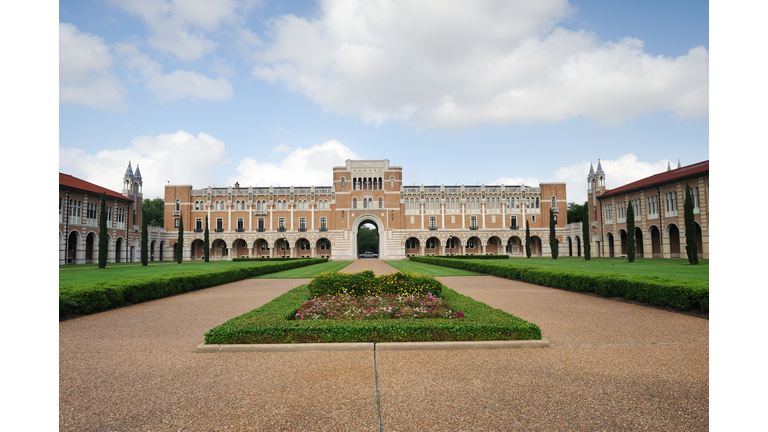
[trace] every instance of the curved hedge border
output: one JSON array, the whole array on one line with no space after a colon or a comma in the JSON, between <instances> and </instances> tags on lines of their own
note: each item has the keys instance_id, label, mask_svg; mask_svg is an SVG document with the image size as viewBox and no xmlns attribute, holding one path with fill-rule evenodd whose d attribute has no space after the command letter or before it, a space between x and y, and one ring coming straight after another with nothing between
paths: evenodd
<instances>
[{"instance_id":1,"label":"curved hedge border","mask_svg":"<svg viewBox=\"0 0 768 432\"><path fill-rule=\"evenodd\" d=\"M274 262L302 260L311 259L305 257L301 258L289 257L281 257L269 258L263 257L265 258L234 258L230 261L235 262L244 262L248 261L265 262Z\"/></svg>"},{"instance_id":2,"label":"curved hedge border","mask_svg":"<svg viewBox=\"0 0 768 432\"><path fill-rule=\"evenodd\" d=\"M481 260L485 259L490 260L509 259L509 255L501 254L497 254L495 255L441 255L440 258L449 259L476 259Z\"/></svg>"},{"instance_id":3,"label":"curved hedge border","mask_svg":"<svg viewBox=\"0 0 768 432\"><path fill-rule=\"evenodd\" d=\"M541 340L541 329L534 324L445 288L442 296L454 310L463 311L465 318L458 319L388 319L352 321L348 320L292 320L299 306L309 298L309 289L307 285L302 285L260 307L217 326L205 333L205 344L256 344L301 343L368 342L464 341L515 340Z\"/></svg>"},{"instance_id":4,"label":"curved hedge border","mask_svg":"<svg viewBox=\"0 0 768 432\"><path fill-rule=\"evenodd\" d=\"M574 270L559 270L509 264L489 264L430 257L409 257L412 261L473 271L510 279L515 279L539 285L581 292L593 292L606 297L615 297L619 296L656 305L669 306L681 310L690 310L698 306L703 312L708 312L709 300L709 284L704 282L686 281L661 277L589 272Z\"/></svg>"},{"instance_id":5,"label":"curved hedge border","mask_svg":"<svg viewBox=\"0 0 768 432\"><path fill-rule=\"evenodd\" d=\"M146 301L241 280L264 274L327 262L328 258L311 258L279 262L275 264L182 273L169 275L140 277L111 281L67 286L60 288L59 299L59 309L60 317L71 315L82 315L100 311L110 308Z\"/></svg>"}]
</instances>

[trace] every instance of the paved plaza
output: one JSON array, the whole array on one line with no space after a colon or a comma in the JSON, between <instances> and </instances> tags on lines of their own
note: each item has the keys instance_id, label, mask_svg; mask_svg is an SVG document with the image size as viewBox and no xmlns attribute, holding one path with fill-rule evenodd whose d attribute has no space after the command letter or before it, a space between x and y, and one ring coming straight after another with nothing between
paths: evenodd
<instances>
[{"instance_id":1,"label":"paved plaza","mask_svg":"<svg viewBox=\"0 0 768 432\"><path fill-rule=\"evenodd\" d=\"M308 280L251 279L60 322L59 338L60 384L60 431L211 431L215 430L316 431L529 430L549 431L628 430L703 431L709 428L709 320L490 276L439 277L447 287L539 325L551 348L537 349L283 353L194 353L206 330L268 302ZM344 269L348 272L368 268L380 273L394 270L379 260L361 260Z\"/></svg>"}]
</instances>

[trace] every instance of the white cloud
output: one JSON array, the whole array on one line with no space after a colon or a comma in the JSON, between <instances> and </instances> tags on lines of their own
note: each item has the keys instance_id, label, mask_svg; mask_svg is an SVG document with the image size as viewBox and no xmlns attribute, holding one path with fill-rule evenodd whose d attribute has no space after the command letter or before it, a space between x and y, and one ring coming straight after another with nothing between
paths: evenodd
<instances>
[{"instance_id":1,"label":"white cloud","mask_svg":"<svg viewBox=\"0 0 768 432\"><path fill-rule=\"evenodd\" d=\"M142 18L152 32L147 41L161 52L170 53L182 60L189 61L198 59L216 49L218 44L206 34L219 31L223 24L235 25L243 22L245 13L257 3L252 1L217 0L113 0L112 4Z\"/></svg>"},{"instance_id":2,"label":"white cloud","mask_svg":"<svg viewBox=\"0 0 768 432\"><path fill-rule=\"evenodd\" d=\"M215 169L224 165L225 143L202 131L197 137L183 131L155 136L141 136L133 139L127 148L114 150L104 150L94 154L87 154L81 149L59 148L59 168L61 172L67 173L107 188L120 192L122 188L122 179L129 160L134 170L139 167L143 180L143 196L148 199L164 196L164 186L168 181L172 184L188 184L194 187L206 187L216 180Z\"/></svg>"},{"instance_id":3,"label":"white cloud","mask_svg":"<svg viewBox=\"0 0 768 432\"><path fill-rule=\"evenodd\" d=\"M270 185L277 186L330 186L332 182L332 167L337 166L343 166L346 159L362 159L348 147L337 141L332 140L319 145L315 145L307 149L300 148L290 152L281 162L277 163L260 162L250 157L243 158L236 170L239 175L231 179L230 183L239 182L241 186L265 187ZM273 154L288 149L283 145L273 148Z\"/></svg>"},{"instance_id":4,"label":"white cloud","mask_svg":"<svg viewBox=\"0 0 768 432\"><path fill-rule=\"evenodd\" d=\"M134 77L133 81L145 80L147 86L160 100L165 101L188 98L193 100L198 99L218 99L222 100L231 99L233 92L233 87L227 79L222 77L213 79L193 71L186 71L178 70L168 74L163 74L161 65L145 54L141 53L135 45L126 43L116 43L115 47L116 51L123 59L124 64L131 70L137 71L141 77Z\"/></svg>"},{"instance_id":5,"label":"white cloud","mask_svg":"<svg viewBox=\"0 0 768 432\"><path fill-rule=\"evenodd\" d=\"M285 14L270 22L271 42L260 53L252 74L267 81L282 84L334 112L355 114L365 121L380 123L392 118L427 126L449 128L491 123L546 121L554 122L581 116L600 124L614 124L647 112L670 111L681 117L708 116L709 57L706 49L700 46L677 58L651 56L643 51L643 42L629 38L603 44L594 33L561 29L555 25L572 12L566 0L527 2L460 1L416 2L409 0L323 0L318 19L307 19Z\"/></svg>"},{"instance_id":6,"label":"white cloud","mask_svg":"<svg viewBox=\"0 0 768 432\"><path fill-rule=\"evenodd\" d=\"M627 154L615 160L601 160L600 164L605 173L606 181L606 189L613 189L649 176L663 172L671 161L664 159L654 163L638 161L636 156L632 154ZM555 172L552 181L566 183L568 202L582 203L586 202L587 179L591 162L595 171L597 170L597 162L584 161L567 167L562 167ZM671 167L676 168L676 162Z\"/></svg>"},{"instance_id":7,"label":"white cloud","mask_svg":"<svg viewBox=\"0 0 768 432\"><path fill-rule=\"evenodd\" d=\"M59 97L60 103L74 103L96 108L113 109L122 109L122 102L126 96L126 92L119 80L112 72L113 59L108 45L104 43L103 39L95 35L80 32L75 25L67 23L59 23Z\"/></svg>"}]
</instances>

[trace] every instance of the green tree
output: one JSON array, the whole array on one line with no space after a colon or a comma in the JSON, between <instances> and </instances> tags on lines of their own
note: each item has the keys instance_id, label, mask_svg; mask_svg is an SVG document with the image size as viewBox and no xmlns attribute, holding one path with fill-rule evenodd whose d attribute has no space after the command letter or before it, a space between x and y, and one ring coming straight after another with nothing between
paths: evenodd
<instances>
[{"instance_id":1,"label":"green tree","mask_svg":"<svg viewBox=\"0 0 768 432\"><path fill-rule=\"evenodd\" d=\"M584 256L585 260L590 260L590 251L591 249L589 231L589 220L588 205L589 204L585 203L582 214L582 232L584 247Z\"/></svg>"},{"instance_id":2,"label":"green tree","mask_svg":"<svg viewBox=\"0 0 768 432\"><path fill-rule=\"evenodd\" d=\"M161 227L164 226L164 200L160 198L156 198L151 200L143 200L142 202L143 214L148 220L148 224L151 226Z\"/></svg>"},{"instance_id":3,"label":"green tree","mask_svg":"<svg viewBox=\"0 0 768 432\"><path fill-rule=\"evenodd\" d=\"M102 269L106 268L108 251L108 235L106 219L106 198L105 193L102 193L100 199L99 229L99 233L98 240L99 244L98 259L98 268Z\"/></svg>"},{"instance_id":4,"label":"green tree","mask_svg":"<svg viewBox=\"0 0 768 432\"><path fill-rule=\"evenodd\" d=\"M628 262L632 263L635 262L636 252L635 234L634 213L633 206L630 200L627 209L626 228L627 226L627 254Z\"/></svg>"},{"instance_id":5,"label":"green tree","mask_svg":"<svg viewBox=\"0 0 768 432\"><path fill-rule=\"evenodd\" d=\"M558 257L558 249L557 242L555 224L556 226L555 219L553 209L550 208L550 246L552 259L556 260Z\"/></svg>"},{"instance_id":6,"label":"green tree","mask_svg":"<svg viewBox=\"0 0 768 432\"><path fill-rule=\"evenodd\" d=\"M206 216L205 222L204 239L204 243L203 247L204 253L204 260L205 262L209 262L210 256L210 247L208 221L208 216Z\"/></svg>"},{"instance_id":7,"label":"green tree","mask_svg":"<svg viewBox=\"0 0 768 432\"><path fill-rule=\"evenodd\" d=\"M695 238L696 226L693 210L694 210L692 191L687 182L686 184L684 210L685 233L686 241L686 250L689 262L692 265L698 265L698 250Z\"/></svg>"},{"instance_id":8,"label":"green tree","mask_svg":"<svg viewBox=\"0 0 768 432\"><path fill-rule=\"evenodd\" d=\"M176 253L176 259L177 263L181 264L183 256L183 220L180 215L179 221L178 236L175 253Z\"/></svg>"},{"instance_id":9,"label":"green tree","mask_svg":"<svg viewBox=\"0 0 768 432\"><path fill-rule=\"evenodd\" d=\"M526 242L525 249L527 258L531 258L531 248L530 244L531 240L530 235L530 229L528 224L526 220L526 224L525 241Z\"/></svg>"},{"instance_id":10,"label":"green tree","mask_svg":"<svg viewBox=\"0 0 768 432\"><path fill-rule=\"evenodd\" d=\"M147 221L146 214L142 207L142 213L141 236L141 260L142 266L148 266L148 225Z\"/></svg>"},{"instance_id":11,"label":"green tree","mask_svg":"<svg viewBox=\"0 0 768 432\"><path fill-rule=\"evenodd\" d=\"M583 205L581 205L574 203L568 203L567 218L567 223L574 223L581 222L582 220L584 208L588 206L586 201Z\"/></svg>"},{"instance_id":12,"label":"green tree","mask_svg":"<svg viewBox=\"0 0 768 432\"><path fill-rule=\"evenodd\" d=\"M371 252L378 253L379 238L378 231L369 227L365 225L361 225L358 232L357 243L358 241L358 253Z\"/></svg>"}]
</instances>

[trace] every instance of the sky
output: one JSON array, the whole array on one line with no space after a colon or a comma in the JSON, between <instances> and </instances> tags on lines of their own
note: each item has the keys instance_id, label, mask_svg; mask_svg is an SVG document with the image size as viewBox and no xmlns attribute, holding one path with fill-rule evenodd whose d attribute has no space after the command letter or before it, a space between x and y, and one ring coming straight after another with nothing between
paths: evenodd
<instances>
[{"instance_id":1,"label":"sky","mask_svg":"<svg viewBox=\"0 0 768 432\"><path fill-rule=\"evenodd\" d=\"M59 170L118 191L128 162L142 171L145 198L162 197L164 184L190 184L197 188L210 186L330 185L333 166L343 165L345 159L389 159L391 165L403 167L404 184L446 185L567 183L568 202L585 202L588 168L601 160L608 189L672 168L709 159L709 4L705 1L439 1L315 1L203 0L96 0L59 2L59 54Z\"/></svg>"}]
</instances>

